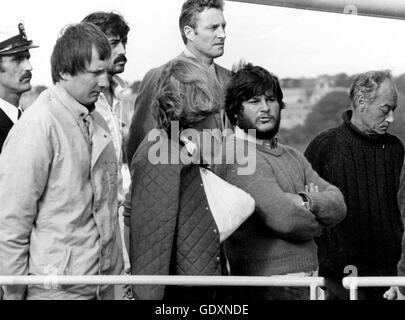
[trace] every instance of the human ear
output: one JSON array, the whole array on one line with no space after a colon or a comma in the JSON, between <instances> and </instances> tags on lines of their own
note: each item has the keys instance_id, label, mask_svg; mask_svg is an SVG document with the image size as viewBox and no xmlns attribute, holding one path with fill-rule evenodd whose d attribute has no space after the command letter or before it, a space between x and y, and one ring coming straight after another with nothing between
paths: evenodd
<instances>
[{"instance_id":1,"label":"human ear","mask_svg":"<svg viewBox=\"0 0 405 320\"><path fill-rule=\"evenodd\" d=\"M183 30L184 30L184 34L186 37L188 41L193 41L194 37L195 37L195 33L194 28L191 28L193 27L186 25L188 26L185 26Z\"/></svg>"},{"instance_id":2,"label":"human ear","mask_svg":"<svg viewBox=\"0 0 405 320\"><path fill-rule=\"evenodd\" d=\"M60 72L59 74L62 80L66 81L70 75L69 74L64 72Z\"/></svg>"},{"instance_id":3,"label":"human ear","mask_svg":"<svg viewBox=\"0 0 405 320\"><path fill-rule=\"evenodd\" d=\"M366 105L365 100L363 95L359 95L358 98L358 105L360 109L361 112L363 112L365 108Z\"/></svg>"}]
</instances>

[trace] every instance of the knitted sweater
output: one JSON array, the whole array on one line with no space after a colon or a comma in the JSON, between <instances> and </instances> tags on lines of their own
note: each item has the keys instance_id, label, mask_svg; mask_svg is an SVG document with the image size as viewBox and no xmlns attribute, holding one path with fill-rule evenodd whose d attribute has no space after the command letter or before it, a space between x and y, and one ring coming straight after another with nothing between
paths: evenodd
<instances>
[{"instance_id":1,"label":"knitted sweater","mask_svg":"<svg viewBox=\"0 0 405 320\"><path fill-rule=\"evenodd\" d=\"M401 173L400 182L400 187L398 193L398 199L399 207L403 221L404 225L405 223L405 173L404 166ZM404 277L405 275L405 233L403 233L402 240L402 249L401 258L399 262L398 261L397 272L398 276L400 276ZM405 295L405 287L399 287L400 290L403 295Z\"/></svg>"},{"instance_id":2,"label":"knitted sweater","mask_svg":"<svg viewBox=\"0 0 405 320\"><path fill-rule=\"evenodd\" d=\"M225 170L219 170L227 181L252 195L256 203L255 212L225 242L226 251L230 264L231 275L238 275L266 276L300 272L308 272L316 270L318 266L317 255L317 248L313 238L320 232L321 226L336 224L344 218L346 209L343 196L338 189L319 177L302 154L291 148L280 144L275 148L266 147L252 142L236 138L233 134L227 140L225 148L228 160L230 155L234 155L244 148L249 156L248 161L254 161L256 167L253 173L248 175L240 175L239 169L245 167L246 163L242 164L236 162L225 165ZM312 182L319 186L319 193L305 193L309 197L311 205L311 213L300 204L294 203L289 196L293 194L304 193L305 186Z\"/></svg>"},{"instance_id":3,"label":"knitted sweater","mask_svg":"<svg viewBox=\"0 0 405 320\"><path fill-rule=\"evenodd\" d=\"M369 136L364 134L351 124L352 111L348 111L343 114L344 123L335 128L327 130L318 135L308 146L305 155L319 175L339 188L344 195L347 207L347 218L337 226L326 229L318 241L319 251L320 275L339 279L344 276L345 267L351 265L356 267L359 276L385 276L396 275L396 265L400 257L401 249L401 237L403 230L397 199L399 179L404 157L404 149L400 140L395 136L388 134L376 136Z\"/></svg>"}]
</instances>

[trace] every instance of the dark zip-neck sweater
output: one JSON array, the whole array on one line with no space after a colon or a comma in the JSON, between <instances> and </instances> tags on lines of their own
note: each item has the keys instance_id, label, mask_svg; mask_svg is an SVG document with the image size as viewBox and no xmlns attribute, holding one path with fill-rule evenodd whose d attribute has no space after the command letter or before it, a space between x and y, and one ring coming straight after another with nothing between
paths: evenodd
<instances>
[{"instance_id":1,"label":"dark zip-neck sweater","mask_svg":"<svg viewBox=\"0 0 405 320\"><path fill-rule=\"evenodd\" d=\"M396 276L396 265L399 260L401 252L401 239L403 227L397 201L400 174L404 157L404 148L402 142L396 137L389 134L370 136L363 133L354 126L351 122L352 111L346 111L343 115L343 124L335 128L326 130L317 136L309 145L305 153L306 157L320 176L339 188L344 195L347 207L347 215L344 221L333 227L325 229L322 235L317 242L319 248L318 255L320 266L319 275L339 279L345 275L344 270L346 266L356 266L359 276Z\"/></svg>"}]
</instances>

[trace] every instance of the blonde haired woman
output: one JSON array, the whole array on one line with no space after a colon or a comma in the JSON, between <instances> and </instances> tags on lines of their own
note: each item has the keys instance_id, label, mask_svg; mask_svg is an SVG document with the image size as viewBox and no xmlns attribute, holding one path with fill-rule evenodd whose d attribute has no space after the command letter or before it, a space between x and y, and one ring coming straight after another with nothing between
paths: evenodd
<instances>
[{"instance_id":1,"label":"blonde haired woman","mask_svg":"<svg viewBox=\"0 0 405 320\"><path fill-rule=\"evenodd\" d=\"M153 112L157 130L153 131L144 139L133 158L130 167L132 184L127 200L125 224L130 227L130 251L131 273L135 275L223 275L225 270L220 247L219 233L208 204L201 179L199 168L202 163L210 162L211 154L205 154L187 143L191 135L204 129L220 128L223 91L214 74L191 59L182 58L171 62L165 68L158 84ZM133 292L136 299L158 299L173 300L213 299L218 291L212 287L152 286L134 286ZM221 137L217 137L212 140L217 142L217 147ZM184 138L185 130L188 137Z\"/></svg>"}]
</instances>

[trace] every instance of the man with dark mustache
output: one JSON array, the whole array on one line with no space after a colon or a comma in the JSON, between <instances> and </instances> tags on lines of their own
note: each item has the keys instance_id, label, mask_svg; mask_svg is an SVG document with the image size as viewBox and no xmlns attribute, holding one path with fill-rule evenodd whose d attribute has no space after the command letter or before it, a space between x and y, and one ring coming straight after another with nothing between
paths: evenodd
<instances>
[{"instance_id":1,"label":"man with dark mustache","mask_svg":"<svg viewBox=\"0 0 405 320\"><path fill-rule=\"evenodd\" d=\"M242 276L263 276L284 275L307 276L314 274L318 267L317 248L314 239L320 232L323 226L331 226L342 220L345 216L346 209L343 196L338 189L318 176L304 156L299 151L276 142L281 116L281 111L284 107L283 96L278 79L263 68L249 64L241 64L234 73L226 90L225 109L228 117L235 126L235 134L227 138L225 145L225 158L222 167L219 171L227 181L249 193L256 201L255 212L225 242L225 250L229 259L231 275ZM309 299L309 290L305 288L273 287L237 287L229 290L234 299L245 299L294 300ZM239 174L246 164L229 164L228 156L247 149L248 162L253 162L255 169L252 174ZM252 163L247 164L252 168Z\"/></svg>"},{"instance_id":2,"label":"man with dark mustache","mask_svg":"<svg viewBox=\"0 0 405 320\"><path fill-rule=\"evenodd\" d=\"M108 72L109 86L103 89L96 104L97 110L104 118L108 124L113 141L119 166L118 176L119 180L118 189L118 202L119 208L123 203L124 199L123 182L121 170L123 155L122 150L123 132L124 128L123 114L123 105L122 98L127 87L125 83L118 75L124 71L127 60L126 55L127 36L130 29L127 23L121 15L113 12L103 12L99 11L90 14L84 18L82 22L92 23L100 28L102 32L106 35L111 47L111 53L110 64L108 68Z\"/></svg>"},{"instance_id":3,"label":"man with dark mustache","mask_svg":"<svg viewBox=\"0 0 405 320\"><path fill-rule=\"evenodd\" d=\"M22 113L22 109L19 105L19 101L22 94L30 90L31 86L30 81L32 77L32 67L29 61L30 57L29 49L37 48L31 40L27 40L24 27L21 22L16 29L9 32L0 32L0 154L4 142L9 132Z\"/></svg>"}]
</instances>

